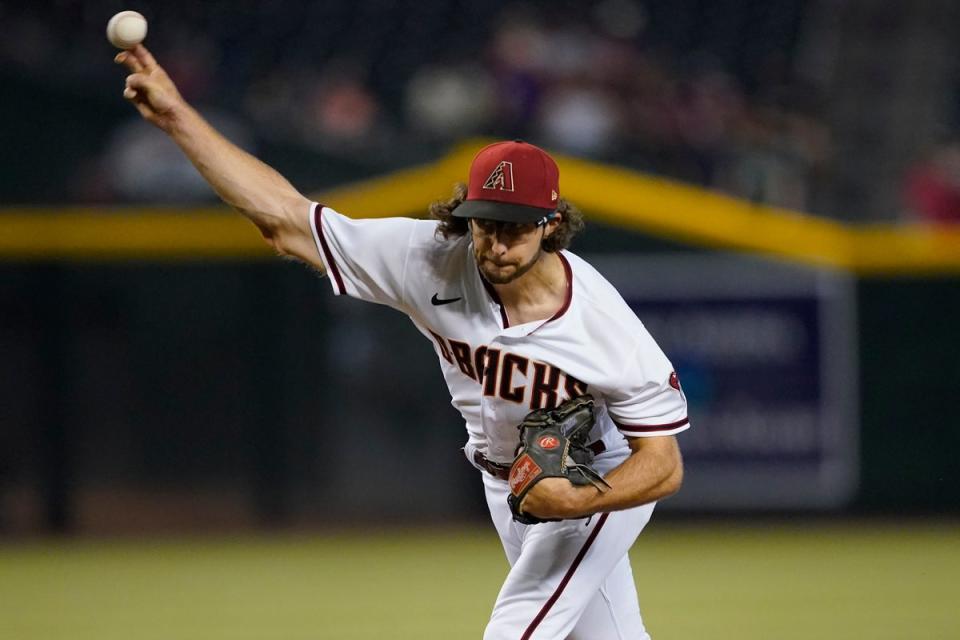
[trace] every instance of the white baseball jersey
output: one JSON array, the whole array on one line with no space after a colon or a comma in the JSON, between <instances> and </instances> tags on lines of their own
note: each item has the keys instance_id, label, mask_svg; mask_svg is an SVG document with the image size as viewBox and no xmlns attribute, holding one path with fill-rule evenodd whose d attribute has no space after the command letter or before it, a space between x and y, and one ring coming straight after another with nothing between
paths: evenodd
<instances>
[{"instance_id":1,"label":"white baseball jersey","mask_svg":"<svg viewBox=\"0 0 960 640\"><path fill-rule=\"evenodd\" d=\"M468 236L446 240L436 236L438 222L406 219L353 220L319 204L310 210L311 228L334 293L391 306L405 313L433 344L454 405L465 421L468 437L465 451L472 464L477 451L495 463L510 464L519 440L518 425L531 410L552 407L573 396L588 393L594 396L597 418L590 437L591 449L601 452L593 463L604 474L630 456L626 437L673 435L688 428L685 398L671 364L615 289L592 266L568 251L559 252L567 277L567 295L562 306L552 318L513 326L499 302L496 291L480 275ZM500 592L484 636L485 640L565 638L569 640L649 639L641 618L627 552L653 513L653 503L592 518L526 525L514 522L507 504L508 482L484 472L483 479L489 510L512 568Z\"/></svg>"},{"instance_id":2,"label":"white baseball jersey","mask_svg":"<svg viewBox=\"0 0 960 640\"><path fill-rule=\"evenodd\" d=\"M335 294L388 305L403 312L434 345L455 408L462 414L468 433L468 449L478 449L494 462L511 463L518 441L517 426L532 409L555 406L566 399L587 392L596 398L597 419L589 442L602 441L606 457L626 457L629 449L623 436L667 436L688 429L686 402L671 364L617 291L590 265L567 250L559 253L567 274L568 288L564 305L551 319L513 326L500 305L496 291L479 274L468 236L447 240L436 237L437 222L402 218L356 221L318 204L310 215L316 241Z\"/></svg>"}]
</instances>

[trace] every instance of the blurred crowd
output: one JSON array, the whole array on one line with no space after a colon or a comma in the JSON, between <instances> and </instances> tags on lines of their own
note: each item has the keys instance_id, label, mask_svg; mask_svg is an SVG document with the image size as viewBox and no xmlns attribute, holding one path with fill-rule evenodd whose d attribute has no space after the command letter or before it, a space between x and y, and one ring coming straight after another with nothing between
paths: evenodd
<instances>
[{"instance_id":1,"label":"blurred crowd","mask_svg":"<svg viewBox=\"0 0 960 640\"><path fill-rule=\"evenodd\" d=\"M55 21L37 7L7 8L8 35L0 44L0 63L66 83L90 80L117 104L123 77L109 62L112 51L101 33L107 18L116 10L135 7L151 19L148 43L187 97L233 140L256 153L277 152L280 157L316 158L314 189L343 175L323 177L324 165L339 163L368 175L436 157L457 140L476 135L529 139L553 150L614 163L713 188L754 201L792 209L818 211L825 180L836 157L817 90L796 76L793 59L803 2L779 2L777 11L763 11L764 3L720 1L714 3L613 0L562 2L368 0L286 3L269 0L240 2L88 3L60 0ZM71 173L69 198L81 201L198 201L212 195L167 139L137 119L130 108ZM907 192L911 210L937 208L939 217L957 215L957 189L949 196L933 194L943 182L953 185L957 152L939 153L909 178ZM694 10L703 24L683 20Z\"/></svg>"},{"instance_id":2,"label":"blurred crowd","mask_svg":"<svg viewBox=\"0 0 960 640\"><path fill-rule=\"evenodd\" d=\"M829 130L811 113L804 113L792 99L798 96L786 77L774 78L761 90L748 95L742 81L706 52L691 59L675 59L662 50L643 47L646 17L640 5L628 0L606 0L595 7L590 20L574 19L547 26L540 16L518 12L500 20L485 48L485 62L425 66L416 72L406 90L407 124L431 137L452 139L466 131L518 132L555 149L581 156L611 161L727 191L752 200L792 208L806 209L815 175L830 159Z\"/></svg>"},{"instance_id":3,"label":"blurred crowd","mask_svg":"<svg viewBox=\"0 0 960 640\"><path fill-rule=\"evenodd\" d=\"M918 220L933 224L960 223L960 140L950 139L936 146L911 166L907 173L904 184L904 196L907 214Z\"/></svg>"}]
</instances>

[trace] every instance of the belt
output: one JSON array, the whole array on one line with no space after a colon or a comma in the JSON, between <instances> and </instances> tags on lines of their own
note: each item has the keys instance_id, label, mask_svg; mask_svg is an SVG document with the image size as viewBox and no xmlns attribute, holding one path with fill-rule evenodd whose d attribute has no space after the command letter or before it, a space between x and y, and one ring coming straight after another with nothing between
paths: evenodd
<instances>
[{"instance_id":1,"label":"belt","mask_svg":"<svg viewBox=\"0 0 960 640\"><path fill-rule=\"evenodd\" d=\"M475 451L473 457L474 461L480 468L485 470L496 478L504 480L509 480L511 464L493 462L487 458L484 454L479 451ZM605 451L605 445L601 439L587 446L595 455Z\"/></svg>"},{"instance_id":2,"label":"belt","mask_svg":"<svg viewBox=\"0 0 960 640\"><path fill-rule=\"evenodd\" d=\"M508 480L510 471L512 465L497 463L490 460L483 454L479 451L475 451L473 458L475 463L481 468L485 470L496 478L504 480Z\"/></svg>"}]
</instances>

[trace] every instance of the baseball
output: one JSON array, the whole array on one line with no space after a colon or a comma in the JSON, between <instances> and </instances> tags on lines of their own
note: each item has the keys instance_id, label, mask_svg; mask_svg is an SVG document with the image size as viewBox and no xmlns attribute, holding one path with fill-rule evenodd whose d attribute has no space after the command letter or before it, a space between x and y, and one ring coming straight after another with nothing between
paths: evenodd
<instances>
[{"instance_id":1,"label":"baseball","mask_svg":"<svg viewBox=\"0 0 960 640\"><path fill-rule=\"evenodd\" d=\"M147 22L143 15L135 11L122 11L113 16L107 24L106 32L108 40L116 47L122 49L129 49L142 42L147 34Z\"/></svg>"}]
</instances>

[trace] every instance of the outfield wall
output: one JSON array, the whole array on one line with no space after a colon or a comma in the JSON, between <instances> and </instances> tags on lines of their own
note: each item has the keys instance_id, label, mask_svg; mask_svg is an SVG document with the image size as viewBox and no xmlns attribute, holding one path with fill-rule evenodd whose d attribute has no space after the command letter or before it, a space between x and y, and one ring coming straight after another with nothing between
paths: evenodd
<instances>
[{"instance_id":1,"label":"outfield wall","mask_svg":"<svg viewBox=\"0 0 960 640\"><path fill-rule=\"evenodd\" d=\"M383 519L484 517L477 477L459 454L463 428L449 404L430 347L405 319L388 309L331 297L327 282L301 266L272 259L251 225L216 208L202 211L137 210L79 211L6 210L0 216L0 497L0 532L74 527L87 531ZM658 217L652 194L663 193L664 184L640 180L631 186L649 192L637 218L617 218L631 195L610 185L609 200L585 208L594 222L573 248L586 256L664 257L699 270L708 282L721 272L696 266L729 249L751 254L757 269L790 288L802 280L847 281L854 325L842 344L824 342L817 357L827 362L837 352L855 356L851 376L814 380L838 402L850 401L855 450L847 453L854 476L795 477L793 495L812 495L821 499L742 504L694 499L709 457L693 432L680 436L690 449L688 494L674 501L682 509L825 509L837 511L957 512L960 475L953 461L960 439L955 423L960 403L960 362L956 329L960 324L960 257L954 230L855 228L729 201L716 209L713 193ZM366 214L378 202L389 202L401 214L447 189L463 159L459 151L440 164L319 196L345 210ZM579 167L567 164L573 198L588 194ZM742 474L738 491L751 495L750 478L769 484L769 476ZM694 426L704 434L717 427L707 413ZM810 377L801 360L789 371L794 380ZM758 378L776 379L778 369L758 367ZM649 284L652 271L639 267L635 280ZM637 311L666 318L665 307ZM710 213L683 218L682 208ZM675 185L682 197L693 197L693 190ZM770 473L790 462L774 458ZM743 471L736 458L726 466ZM679 299L688 287L675 285Z\"/></svg>"},{"instance_id":2,"label":"outfield wall","mask_svg":"<svg viewBox=\"0 0 960 640\"><path fill-rule=\"evenodd\" d=\"M0 407L0 514L7 530L73 521L86 530L163 527L173 521L206 526L241 522L470 517L482 515L476 478L459 453L464 431L449 403L430 347L402 316L385 308L332 298L324 281L300 266L281 262L197 262L174 263L6 264L0 267ZM848 502L823 485L800 485L801 493L821 491L823 505L843 511L957 511L960 475L954 461L960 438L955 422L960 385L955 333L960 312L960 279L915 280L866 279L856 283L859 376L838 390L854 396L858 419L855 489ZM691 489L702 475L704 456L690 454ZM683 509L718 508L716 504L677 499ZM693 428L709 432L714 425L700 418Z\"/></svg>"}]
</instances>

